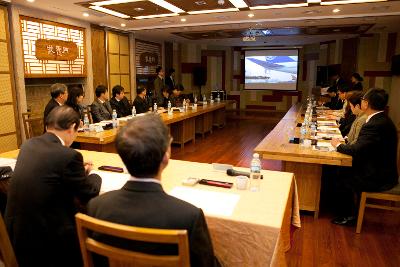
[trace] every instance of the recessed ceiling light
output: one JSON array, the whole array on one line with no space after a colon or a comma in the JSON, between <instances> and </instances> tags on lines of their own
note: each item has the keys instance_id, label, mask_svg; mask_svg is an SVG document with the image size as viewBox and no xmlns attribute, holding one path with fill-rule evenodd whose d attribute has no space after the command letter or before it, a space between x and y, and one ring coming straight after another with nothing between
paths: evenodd
<instances>
[{"instance_id":1,"label":"recessed ceiling light","mask_svg":"<svg viewBox=\"0 0 400 267\"><path fill-rule=\"evenodd\" d=\"M89 13L85 12L83 14L84 17L89 17Z\"/></svg>"},{"instance_id":2,"label":"recessed ceiling light","mask_svg":"<svg viewBox=\"0 0 400 267\"><path fill-rule=\"evenodd\" d=\"M333 13L337 13L341 11L341 10L337 8L332 10Z\"/></svg>"},{"instance_id":3,"label":"recessed ceiling light","mask_svg":"<svg viewBox=\"0 0 400 267\"><path fill-rule=\"evenodd\" d=\"M208 4L204 1L196 1L195 4L199 6L203 5L207 5Z\"/></svg>"},{"instance_id":4,"label":"recessed ceiling light","mask_svg":"<svg viewBox=\"0 0 400 267\"><path fill-rule=\"evenodd\" d=\"M250 18L254 17L254 14L253 13L249 13L248 16Z\"/></svg>"},{"instance_id":5,"label":"recessed ceiling light","mask_svg":"<svg viewBox=\"0 0 400 267\"><path fill-rule=\"evenodd\" d=\"M336 32L340 32L342 30L338 29L335 29L332 31Z\"/></svg>"},{"instance_id":6,"label":"recessed ceiling light","mask_svg":"<svg viewBox=\"0 0 400 267\"><path fill-rule=\"evenodd\" d=\"M31 3L35 2L35 0L28 0L26 1Z\"/></svg>"},{"instance_id":7,"label":"recessed ceiling light","mask_svg":"<svg viewBox=\"0 0 400 267\"><path fill-rule=\"evenodd\" d=\"M144 9L139 7L133 9L138 12L144 11Z\"/></svg>"},{"instance_id":8,"label":"recessed ceiling light","mask_svg":"<svg viewBox=\"0 0 400 267\"><path fill-rule=\"evenodd\" d=\"M121 27L126 27L126 24L125 23L121 23Z\"/></svg>"},{"instance_id":9,"label":"recessed ceiling light","mask_svg":"<svg viewBox=\"0 0 400 267\"><path fill-rule=\"evenodd\" d=\"M181 18L181 22L186 22L186 18Z\"/></svg>"},{"instance_id":10,"label":"recessed ceiling light","mask_svg":"<svg viewBox=\"0 0 400 267\"><path fill-rule=\"evenodd\" d=\"M97 6L95 5L88 7L94 10L98 11L111 15L118 17L128 19L126 18L130 18L131 17L125 14L108 9L101 6Z\"/></svg>"}]
</instances>

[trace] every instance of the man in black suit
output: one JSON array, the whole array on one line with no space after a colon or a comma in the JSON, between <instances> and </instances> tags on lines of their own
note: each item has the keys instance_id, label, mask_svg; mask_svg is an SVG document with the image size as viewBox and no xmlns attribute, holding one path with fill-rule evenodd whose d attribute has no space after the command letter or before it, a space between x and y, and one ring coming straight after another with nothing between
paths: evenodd
<instances>
[{"instance_id":1,"label":"man in black suit","mask_svg":"<svg viewBox=\"0 0 400 267\"><path fill-rule=\"evenodd\" d=\"M331 77L331 78L333 81L333 83L331 87L330 87L333 91L337 92L339 89L341 87L345 85L345 82L343 78L341 78L339 74L335 73L333 73Z\"/></svg>"},{"instance_id":2,"label":"man in black suit","mask_svg":"<svg viewBox=\"0 0 400 267\"><path fill-rule=\"evenodd\" d=\"M169 71L169 75L165 80L165 84L167 85L169 90L172 91L175 87L176 84L175 79L175 69L171 68Z\"/></svg>"},{"instance_id":3,"label":"man in black suit","mask_svg":"<svg viewBox=\"0 0 400 267\"><path fill-rule=\"evenodd\" d=\"M152 102L159 102L159 101L162 97L161 92L162 90L165 86L165 77L164 79L165 74L163 69L160 65L156 68L156 72L157 76L155 80L154 81L154 90L152 96ZM172 91L172 88L171 89Z\"/></svg>"},{"instance_id":4,"label":"man in black suit","mask_svg":"<svg viewBox=\"0 0 400 267\"><path fill-rule=\"evenodd\" d=\"M117 85L113 87L112 92L113 97L110 101L111 109L116 110L117 116L118 118L125 117L131 115L132 115L132 108L124 94L124 89L121 85Z\"/></svg>"},{"instance_id":5,"label":"man in black suit","mask_svg":"<svg viewBox=\"0 0 400 267\"><path fill-rule=\"evenodd\" d=\"M30 267L34 266L49 267L60 267L83 266L76 232L74 215L77 211L78 204L83 205L88 202L90 198L97 196L100 189L101 179L97 174L87 175L91 170L91 164L83 162L82 155L69 147L76 137L80 119L78 114L71 108L63 105L52 110L46 120L47 132L41 136L30 139L22 145L8 191L8 198L5 215L5 223L20 267Z\"/></svg>"},{"instance_id":6,"label":"man in black suit","mask_svg":"<svg viewBox=\"0 0 400 267\"><path fill-rule=\"evenodd\" d=\"M68 97L68 93L67 86L64 84L58 83L51 85L51 97L52 97L46 106L44 112L44 122L45 122L48 115L55 107L62 106L66 101Z\"/></svg>"},{"instance_id":7,"label":"man in black suit","mask_svg":"<svg viewBox=\"0 0 400 267\"><path fill-rule=\"evenodd\" d=\"M343 101L340 99L339 98L338 92L333 88L329 88L327 91L327 92L331 99L330 102L323 103L325 104L323 105L333 110L339 110L343 108Z\"/></svg>"},{"instance_id":8,"label":"man in black suit","mask_svg":"<svg viewBox=\"0 0 400 267\"><path fill-rule=\"evenodd\" d=\"M368 117L365 123L361 129L357 140L354 144L348 145L342 144L336 139L332 140L332 145L336 148L338 152L353 156L353 164L350 169L346 169L339 175L337 183L341 193L341 197L338 204L343 208L342 215L331 222L338 224L352 224L355 220L356 204L353 200L354 193L358 194L363 191L378 192L388 190L392 188L398 183L397 162L397 133L396 128L391 119L385 115L384 110L388 102L388 94L382 89L374 88L367 91L362 100L361 105L362 109Z\"/></svg>"},{"instance_id":9,"label":"man in black suit","mask_svg":"<svg viewBox=\"0 0 400 267\"><path fill-rule=\"evenodd\" d=\"M116 138L117 151L131 175L130 180L119 190L108 192L90 201L88 207L88 214L96 218L116 223L140 227L170 229L186 229L188 233L191 267L199 266L210 267L218 264L214 256L213 249L205 218L202 210L186 202L164 193L161 182L162 173L169 161L171 139L168 133L168 129L159 116L152 114L146 114L145 116L135 117L119 132ZM177 254L177 248L170 245L138 242L134 242L97 235L92 236L97 240L124 248L144 253L164 255Z\"/></svg>"},{"instance_id":10,"label":"man in black suit","mask_svg":"<svg viewBox=\"0 0 400 267\"><path fill-rule=\"evenodd\" d=\"M95 92L97 99L93 102L91 106L91 111L94 124L95 123L106 120L110 120L112 117L112 109L110 104L108 100L108 92L107 88L103 85L99 85L98 87L97 85Z\"/></svg>"},{"instance_id":11,"label":"man in black suit","mask_svg":"<svg viewBox=\"0 0 400 267\"><path fill-rule=\"evenodd\" d=\"M136 112L137 114L149 112L149 107L148 103L146 99L146 93L147 91L145 87L140 85L139 85L137 89L137 95L133 103L134 107L135 105Z\"/></svg>"}]
</instances>

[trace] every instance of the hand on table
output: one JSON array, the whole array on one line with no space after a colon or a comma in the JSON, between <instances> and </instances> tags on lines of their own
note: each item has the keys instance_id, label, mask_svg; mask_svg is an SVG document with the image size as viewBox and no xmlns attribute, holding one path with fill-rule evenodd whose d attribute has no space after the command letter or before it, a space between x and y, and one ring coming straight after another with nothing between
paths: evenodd
<instances>
[{"instance_id":1,"label":"hand on table","mask_svg":"<svg viewBox=\"0 0 400 267\"><path fill-rule=\"evenodd\" d=\"M89 175L90 173L93 169L93 162L89 160L90 161L85 161L84 164L85 171L86 175Z\"/></svg>"},{"instance_id":2,"label":"hand on table","mask_svg":"<svg viewBox=\"0 0 400 267\"><path fill-rule=\"evenodd\" d=\"M337 148L341 143L339 139L337 138L333 138L331 141L331 145L335 148Z\"/></svg>"}]
</instances>

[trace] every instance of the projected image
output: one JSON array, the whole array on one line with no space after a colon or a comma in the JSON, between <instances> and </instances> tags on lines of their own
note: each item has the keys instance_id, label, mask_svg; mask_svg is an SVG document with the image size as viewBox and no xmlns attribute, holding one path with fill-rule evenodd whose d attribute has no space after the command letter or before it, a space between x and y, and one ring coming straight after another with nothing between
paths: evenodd
<instances>
[{"instance_id":1,"label":"projected image","mask_svg":"<svg viewBox=\"0 0 400 267\"><path fill-rule=\"evenodd\" d=\"M246 52L245 61L245 89L266 89L289 90L296 90L298 74L298 54L296 50L283 51L281 50L269 50L265 51L252 51Z\"/></svg>"}]
</instances>

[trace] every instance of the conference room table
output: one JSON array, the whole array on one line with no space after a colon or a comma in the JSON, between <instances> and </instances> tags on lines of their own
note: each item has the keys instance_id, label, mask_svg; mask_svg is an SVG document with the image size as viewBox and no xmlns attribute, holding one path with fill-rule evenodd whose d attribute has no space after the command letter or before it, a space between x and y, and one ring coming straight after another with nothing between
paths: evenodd
<instances>
[{"instance_id":1,"label":"conference room table","mask_svg":"<svg viewBox=\"0 0 400 267\"><path fill-rule=\"evenodd\" d=\"M170 194L187 201L204 210L215 253L224 266L240 267L247 266L257 267L274 266L286 266L285 253L290 247L290 236L291 226L300 227L300 222L296 183L293 173L262 170L263 177L260 186L260 191L254 192L247 190L237 190L235 184L231 189L202 185L198 184L192 187L182 185L182 180L190 176L198 178L230 182L234 183L235 177L227 176L225 172L215 170L211 164L174 160L170 161L162 176L162 184L165 191ZM98 166L107 165L119 167L125 167L118 154L80 150L85 160L93 160L95 172L102 177L101 194L112 190L116 190L122 187L130 176L125 173L117 173L98 171ZM17 158L18 150L0 154L0 157ZM241 171L248 171L244 168L234 168Z\"/></svg>"},{"instance_id":2,"label":"conference room table","mask_svg":"<svg viewBox=\"0 0 400 267\"><path fill-rule=\"evenodd\" d=\"M320 197L322 165L348 166L352 166L352 157L348 155L342 154L335 151L325 151L317 150L312 147L304 147L298 144L289 143L289 137L300 137L300 127L296 127L304 121L304 115L301 103L294 104L277 125L257 146L254 151L260 154L263 159L282 161L282 171L290 172L294 173L297 181L300 209L314 212L314 217L318 219ZM320 140L321 144L331 142L328 140Z\"/></svg>"},{"instance_id":3,"label":"conference room table","mask_svg":"<svg viewBox=\"0 0 400 267\"><path fill-rule=\"evenodd\" d=\"M172 115L170 115L165 112L159 113L165 124L169 127L170 133L173 138L173 143L178 144L183 148L185 143L191 141L195 142L195 134L201 134L204 138L204 134L208 132L212 133L213 126L222 127L225 123L225 108L229 101L222 101L220 102L209 103L206 105L198 105L197 109L193 109L193 104L186 112L174 111ZM90 150L102 152L116 152L114 142L118 129L118 127L100 132L91 131L79 132L76 139L76 142L80 143L80 148L86 150ZM131 117L118 118L120 126L124 126Z\"/></svg>"}]
</instances>

